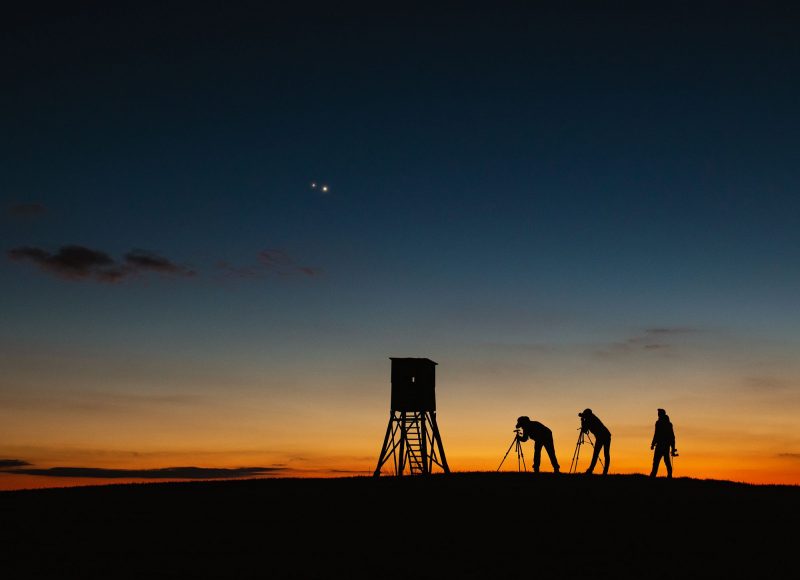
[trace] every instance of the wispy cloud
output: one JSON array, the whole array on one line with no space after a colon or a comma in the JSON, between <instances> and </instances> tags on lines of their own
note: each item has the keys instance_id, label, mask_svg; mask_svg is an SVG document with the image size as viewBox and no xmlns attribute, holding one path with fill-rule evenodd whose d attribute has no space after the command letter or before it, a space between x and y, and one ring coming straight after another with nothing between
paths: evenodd
<instances>
[{"instance_id":1,"label":"wispy cloud","mask_svg":"<svg viewBox=\"0 0 800 580\"><path fill-rule=\"evenodd\" d=\"M301 266L303 267L296 267L296 271L310 277L312 277L320 275L321 271L317 269L309 267Z\"/></svg>"},{"instance_id":2,"label":"wispy cloud","mask_svg":"<svg viewBox=\"0 0 800 580\"><path fill-rule=\"evenodd\" d=\"M245 279L252 278L257 278L269 275L288 276L319 277L322 273L319 268L299 264L285 250L275 249L264 249L257 253L256 262L243 266L234 265L226 261L217 262L217 271L220 277Z\"/></svg>"},{"instance_id":3,"label":"wispy cloud","mask_svg":"<svg viewBox=\"0 0 800 580\"><path fill-rule=\"evenodd\" d=\"M79 245L65 245L53 252L37 246L18 246L9 250L6 255L11 261L32 263L45 273L70 281L86 281L113 284L149 274L156 274L169 277L198 277L197 270L177 263L152 251L135 248L125 253L120 259L116 259L107 252ZM257 253L254 261L245 265L236 265L228 261L220 261L215 264L214 271L215 277L225 279L248 279L269 276L316 278L322 274L321 269L299 263L286 252L279 249L264 249Z\"/></svg>"},{"instance_id":4,"label":"wispy cloud","mask_svg":"<svg viewBox=\"0 0 800 580\"><path fill-rule=\"evenodd\" d=\"M272 272L282 275L302 274L308 276L315 276L319 275L319 270L311 267L298 265L286 252L278 249L266 249L259 252L258 257L259 262L263 267Z\"/></svg>"},{"instance_id":5,"label":"wispy cloud","mask_svg":"<svg viewBox=\"0 0 800 580\"><path fill-rule=\"evenodd\" d=\"M183 276L194 276L195 272L187 267L181 266L163 257L151 252L144 250L137 249L126 253L124 257L127 268L136 271L153 271L161 273Z\"/></svg>"},{"instance_id":6,"label":"wispy cloud","mask_svg":"<svg viewBox=\"0 0 800 580\"><path fill-rule=\"evenodd\" d=\"M800 453L780 453L776 456L783 459L786 459L796 461L800 461Z\"/></svg>"},{"instance_id":7,"label":"wispy cloud","mask_svg":"<svg viewBox=\"0 0 800 580\"><path fill-rule=\"evenodd\" d=\"M606 357L611 356L617 356L631 353L642 352L669 351L674 347L675 340L699 332L699 329L691 327L653 327L645 329L640 333L620 341L613 342L597 350L596 354Z\"/></svg>"},{"instance_id":8,"label":"wispy cloud","mask_svg":"<svg viewBox=\"0 0 800 580\"><path fill-rule=\"evenodd\" d=\"M748 377L744 379L744 384L746 388L757 392L778 392L785 391L792 388L793 384L791 381L773 376L756 376L752 377Z\"/></svg>"},{"instance_id":9,"label":"wispy cloud","mask_svg":"<svg viewBox=\"0 0 800 580\"><path fill-rule=\"evenodd\" d=\"M216 263L216 268L218 277L229 279L245 279L256 278L264 274L258 267L250 266L236 266L227 261L220 261Z\"/></svg>"},{"instance_id":10,"label":"wispy cloud","mask_svg":"<svg viewBox=\"0 0 800 580\"><path fill-rule=\"evenodd\" d=\"M134 276L147 272L155 272L166 275L190 277L195 275L194 271L186 267L176 264L168 259L148 251L136 249L126 253L121 261L117 261L106 252L77 245L65 245L56 252L50 252L38 247L28 246L19 246L8 251L8 256L12 261L33 263L46 273L71 281L92 281L104 283L117 283Z\"/></svg>"},{"instance_id":11,"label":"wispy cloud","mask_svg":"<svg viewBox=\"0 0 800 580\"><path fill-rule=\"evenodd\" d=\"M113 469L82 467L61 467L43 468L25 467L4 470L8 473L60 478L87 478L110 479L217 479L251 477L262 475L274 475L286 470L282 467L250 467L228 468L209 468L189 466L190 467L171 467L155 469Z\"/></svg>"}]
</instances>

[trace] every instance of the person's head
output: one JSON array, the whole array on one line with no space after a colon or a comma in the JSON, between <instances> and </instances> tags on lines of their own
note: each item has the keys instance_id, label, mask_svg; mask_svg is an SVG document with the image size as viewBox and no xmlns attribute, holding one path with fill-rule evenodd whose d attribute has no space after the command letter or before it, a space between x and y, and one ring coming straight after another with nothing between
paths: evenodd
<instances>
[{"instance_id":1,"label":"person's head","mask_svg":"<svg viewBox=\"0 0 800 580\"><path fill-rule=\"evenodd\" d=\"M661 418L666 417L666 412L664 409L660 408L657 410L658 417Z\"/></svg>"},{"instance_id":2,"label":"person's head","mask_svg":"<svg viewBox=\"0 0 800 580\"><path fill-rule=\"evenodd\" d=\"M522 416L518 417L517 422L515 428L519 428L527 426L530 422L530 420L528 416Z\"/></svg>"},{"instance_id":3,"label":"person's head","mask_svg":"<svg viewBox=\"0 0 800 580\"><path fill-rule=\"evenodd\" d=\"M583 412L578 413L578 416L582 418L582 419L586 419L587 418L593 414L592 410L590 408L586 408Z\"/></svg>"}]
</instances>

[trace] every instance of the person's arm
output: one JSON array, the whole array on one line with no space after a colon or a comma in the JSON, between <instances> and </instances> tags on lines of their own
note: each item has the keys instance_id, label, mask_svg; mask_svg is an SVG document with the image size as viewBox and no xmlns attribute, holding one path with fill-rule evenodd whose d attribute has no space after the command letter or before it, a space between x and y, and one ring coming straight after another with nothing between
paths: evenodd
<instances>
[{"instance_id":1,"label":"person's arm","mask_svg":"<svg viewBox=\"0 0 800 580\"><path fill-rule=\"evenodd\" d=\"M654 430L654 434L651 443L651 450L654 449L654 448L656 444L656 440L658 431L658 425L657 422Z\"/></svg>"}]
</instances>

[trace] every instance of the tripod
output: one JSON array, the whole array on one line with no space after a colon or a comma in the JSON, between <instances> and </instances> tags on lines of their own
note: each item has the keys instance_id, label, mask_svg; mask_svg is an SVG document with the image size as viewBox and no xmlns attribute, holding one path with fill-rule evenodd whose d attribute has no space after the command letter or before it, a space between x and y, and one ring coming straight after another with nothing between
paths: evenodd
<instances>
[{"instance_id":1,"label":"tripod","mask_svg":"<svg viewBox=\"0 0 800 580\"><path fill-rule=\"evenodd\" d=\"M512 447L516 447L516 451L518 460L518 471L527 471L525 464L521 441L519 439L520 429L515 429L514 431L515 435L499 466L498 465L497 471L499 471L512 448ZM520 469L520 464L522 465L522 469Z\"/></svg>"},{"instance_id":2,"label":"tripod","mask_svg":"<svg viewBox=\"0 0 800 580\"><path fill-rule=\"evenodd\" d=\"M584 442L584 437L588 438L590 444L594 447L594 443L592 440L591 436L588 432L586 433L579 427L579 434L575 450L573 455L569 473L575 473L577 469L578 461L579 456L581 447ZM603 465L602 459L598 458L600 463L602 467Z\"/></svg>"}]
</instances>

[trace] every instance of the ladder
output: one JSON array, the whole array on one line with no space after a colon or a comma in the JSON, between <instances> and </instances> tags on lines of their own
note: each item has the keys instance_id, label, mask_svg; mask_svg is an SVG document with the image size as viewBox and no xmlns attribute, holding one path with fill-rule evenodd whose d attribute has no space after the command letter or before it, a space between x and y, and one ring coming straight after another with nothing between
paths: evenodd
<instances>
[{"instance_id":1,"label":"ladder","mask_svg":"<svg viewBox=\"0 0 800 580\"><path fill-rule=\"evenodd\" d=\"M389 423L381 453L374 475L379 476L381 467L392 457L395 474L400 476L407 472L411 474L430 474L436 464L446 473L449 472L435 417L435 412L393 411L390 414Z\"/></svg>"}]
</instances>

